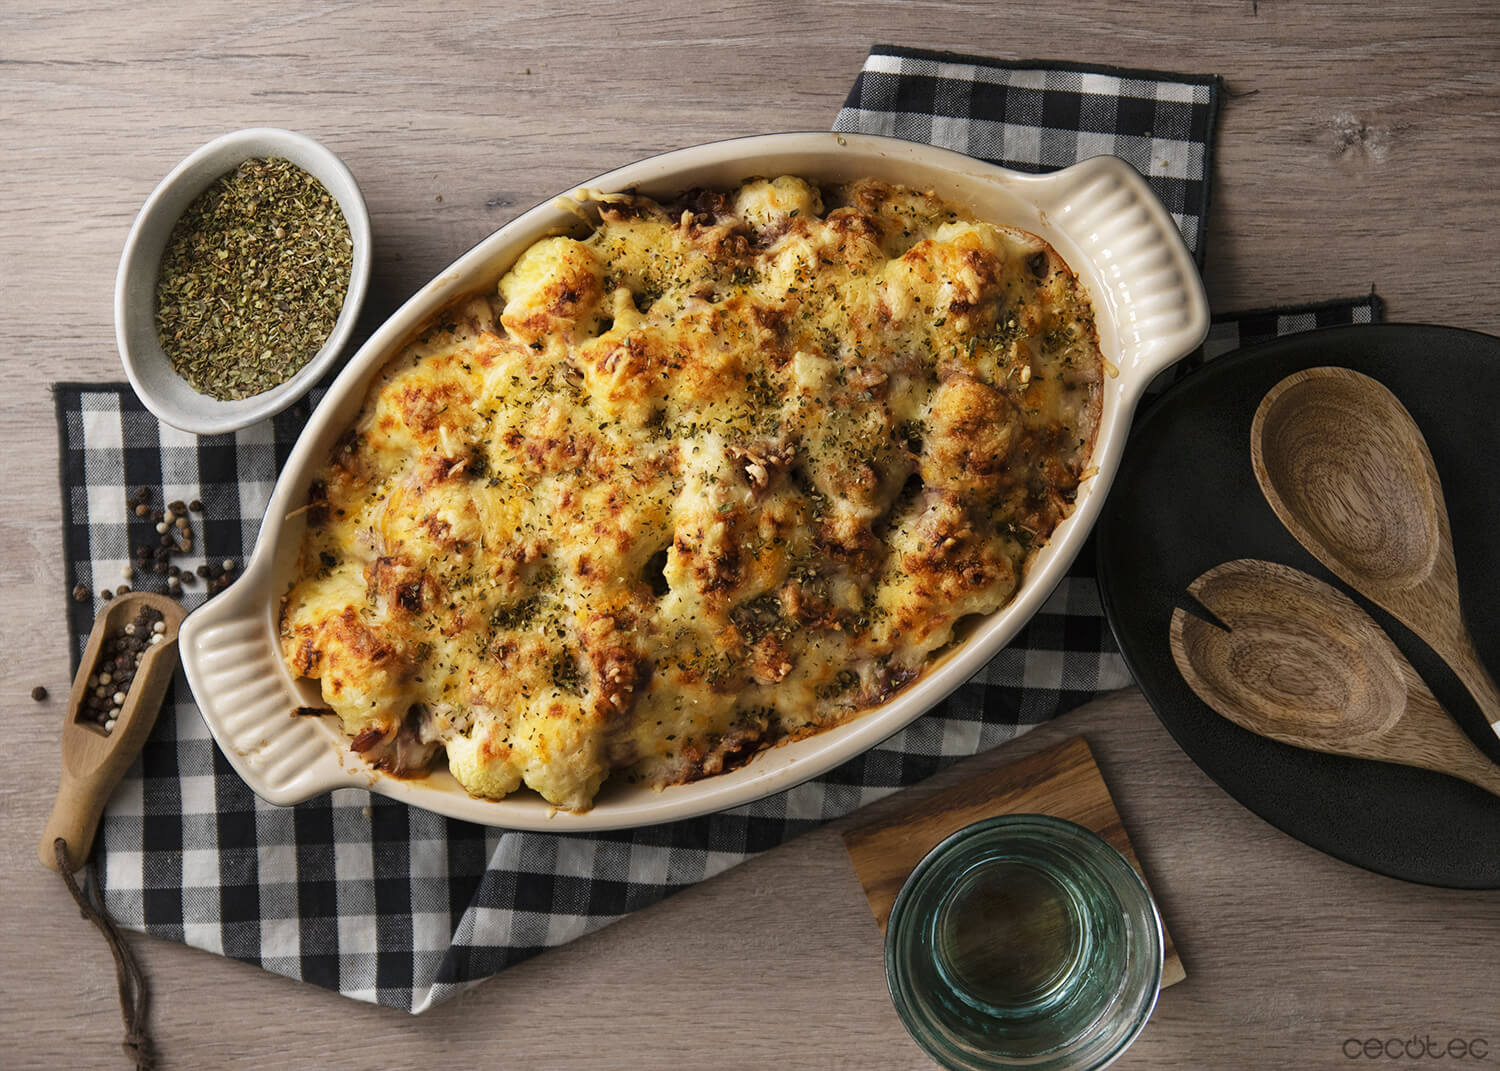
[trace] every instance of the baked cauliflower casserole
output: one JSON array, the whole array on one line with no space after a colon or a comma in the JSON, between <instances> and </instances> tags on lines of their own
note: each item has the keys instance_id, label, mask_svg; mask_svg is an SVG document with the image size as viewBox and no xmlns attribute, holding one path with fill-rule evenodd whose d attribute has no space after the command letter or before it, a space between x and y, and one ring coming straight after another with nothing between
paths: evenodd
<instances>
[{"instance_id":1,"label":"baked cauliflower casserole","mask_svg":"<svg viewBox=\"0 0 1500 1071\"><path fill-rule=\"evenodd\" d=\"M451 773L472 795L500 799L525 784L558 808L586 810L609 774L661 787L721 772L777 742L807 736L886 700L956 640L966 616L991 613L1011 599L1030 555L1066 515L1088 465L1099 416L1103 367L1090 303L1069 267L1038 236L974 219L930 194L869 180L834 187L783 176L726 192L692 191L664 204L636 195L594 195L599 218L585 237L550 237L529 247L490 294L454 306L387 364L310 490L299 577L284 599L279 634L293 673L317 680L358 754L392 774L420 775L443 750Z\"/></svg>"}]
</instances>

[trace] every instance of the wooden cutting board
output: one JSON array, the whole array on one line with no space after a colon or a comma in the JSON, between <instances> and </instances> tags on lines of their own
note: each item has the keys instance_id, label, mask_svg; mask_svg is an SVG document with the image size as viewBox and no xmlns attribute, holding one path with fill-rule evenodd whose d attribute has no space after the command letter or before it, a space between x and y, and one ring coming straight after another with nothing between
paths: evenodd
<instances>
[{"instance_id":1,"label":"wooden cutting board","mask_svg":"<svg viewBox=\"0 0 1500 1071\"><path fill-rule=\"evenodd\" d=\"M1083 737L1074 737L1035 755L978 776L951 789L910 802L894 812L843 833L845 843L882 934L899 889L920 860L948 835L983 818L1012 813L1039 813L1070 820L1099 834L1122 854L1145 877L1089 747ZM1187 977L1164 922L1163 989Z\"/></svg>"}]
</instances>

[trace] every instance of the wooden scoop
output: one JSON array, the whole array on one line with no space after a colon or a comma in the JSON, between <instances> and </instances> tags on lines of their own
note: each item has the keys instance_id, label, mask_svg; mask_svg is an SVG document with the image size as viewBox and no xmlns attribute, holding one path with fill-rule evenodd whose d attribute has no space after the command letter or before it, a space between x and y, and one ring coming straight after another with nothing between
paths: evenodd
<instances>
[{"instance_id":1,"label":"wooden scoop","mask_svg":"<svg viewBox=\"0 0 1500 1071\"><path fill-rule=\"evenodd\" d=\"M1188 591L1227 627L1228 631L1176 609L1170 624L1170 647L1179 670L1194 692L1215 711L1247 730L1295 747L1424 768L1464 779L1500 797L1500 771L1449 718L1406 659L1374 621L1344 594L1301 571L1273 563L1246 559L1224 563L1198 577Z\"/></svg>"},{"instance_id":2,"label":"wooden scoop","mask_svg":"<svg viewBox=\"0 0 1500 1071\"><path fill-rule=\"evenodd\" d=\"M1251 459L1257 481L1274 512L1296 539L1319 561L1349 585L1407 626L1445 661L1470 692L1492 729L1500 736L1500 693L1479 657L1462 617L1449 521L1440 484L1425 438L1404 405L1381 383L1347 368L1325 367L1303 370L1280 381L1261 401L1251 425Z\"/></svg>"},{"instance_id":3,"label":"wooden scoop","mask_svg":"<svg viewBox=\"0 0 1500 1071\"><path fill-rule=\"evenodd\" d=\"M62 740L62 768L58 795L38 848L40 861L54 872L58 867L53 841L60 837L66 842L69 865L77 871L88 858L105 804L122 776L141 749L155 721L177 662L177 632L186 610L167 596L133 591L114 599L97 615L70 693ZM88 678L99 671L100 653L109 637L121 633L145 605L162 613L165 626L163 639L143 652L112 732L82 717Z\"/></svg>"}]
</instances>

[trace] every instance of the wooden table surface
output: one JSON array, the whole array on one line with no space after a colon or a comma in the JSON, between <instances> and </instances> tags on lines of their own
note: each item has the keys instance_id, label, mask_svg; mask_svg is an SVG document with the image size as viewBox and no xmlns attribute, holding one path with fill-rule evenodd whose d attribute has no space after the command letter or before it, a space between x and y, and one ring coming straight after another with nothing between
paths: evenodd
<instances>
[{"instance_id":1,"label":"wooden table surface","mask_svg":"<svg viewBox=\"0 0 1500 1071\"><path fill-rule=\"evenodd\" d=\"M323 140L347 160L367 194L379 250L365 331L462 250L541 197L644 154L733 135L828 126L873 41L1223 74L1233 92L1222 114L1208 243L1207 288L1220 311L1364 292L1374 283L1396 321L1429 321L1499 333L1500 17L1485 0L1410 5L1229 0L1059 4L752 0L619 5L567 2L259 4L19 1L0 10L0 352L9 383L1 402L0 571L10 609L0 620L6 746L0 754L0 835L8 872L0 888L0 1066L121 1066L114 976L105 947L33 854L56 781L60 705L27 698L35 683L66 693L67 665L51 381L120 378L110 315L114 269L130 220L156 181L185 154L219 132L263 123L301 129ZM421 1018L358 1003L199 951L138 937L133 941L153 982L153 1024L166 1065L172 1068L481 1066L552 1068L917 1068L927 1065L901 1029L884 991L878 935L838 836L846 818L584 940L529 961ZM1435 1046L1484 1038L1460 1066L1500 1064L1500 893L1458 893L1400 883L1336 862L1275 831L1227 797L1177 749L1136 692L1106 698L913 791L926 791L1082 731L1091 742L1180 945L1190 979L1165 993L1153 1020L1119 1068L1333 1068L1432 1062L1348 1056L1350 1038Z\"/></svg>"}]
</instances>

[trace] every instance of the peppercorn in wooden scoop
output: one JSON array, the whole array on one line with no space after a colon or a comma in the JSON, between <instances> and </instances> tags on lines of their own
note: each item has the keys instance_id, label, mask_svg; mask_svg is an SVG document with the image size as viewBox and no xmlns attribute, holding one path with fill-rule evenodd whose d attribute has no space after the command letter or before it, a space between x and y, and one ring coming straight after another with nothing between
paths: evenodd
<instances>
[{"instance_id":1,"label":"peppercorn in wooden scoop","mask_svg":"<svg viewBox=\"0 0 1500 1071\"><path fill-rule=\"evenodd\" d=\"M57 799L41 839L38 858L51 870L59 869L54 842L59 837L66 842L68 864L76 871L88 858L102 813L108 798L143 745L155 721L178 660L177 633L186 612L174 599L153 593L131 592L110 600L96 618L70 694L62 738L62 769Z\"/></svg>"}]
</instances>

